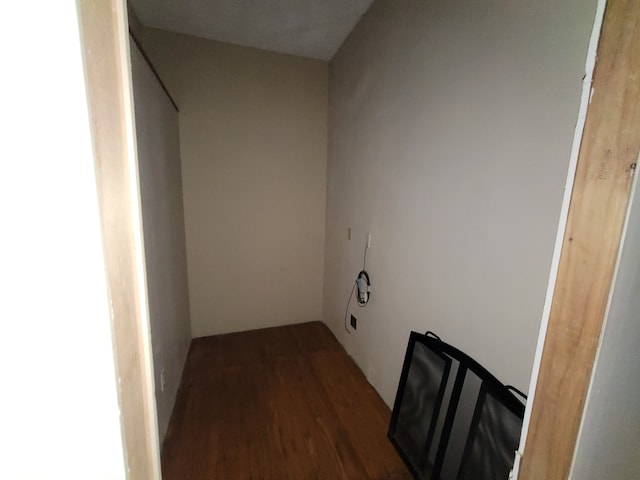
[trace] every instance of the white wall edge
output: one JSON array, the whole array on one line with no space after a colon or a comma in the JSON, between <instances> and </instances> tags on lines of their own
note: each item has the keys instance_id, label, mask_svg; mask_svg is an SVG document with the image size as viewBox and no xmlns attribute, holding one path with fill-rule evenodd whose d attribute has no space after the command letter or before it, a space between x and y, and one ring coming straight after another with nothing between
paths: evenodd
<instances>
[{"instance_id":1,"label":"white wall edge","mask_svg":"<svg viewBox=\"0 0 640 480\"><path fill-rule=\"evenodd\" d=\"M157 411L154 392L155 387L150 328L150 320L147 289L146 271L144 245L142 231L142 214L140 184L137 155L137 140L135 126L135 118L128 24L128 19L126 3L122 0L117 3L118 24L125 26L118 34L121 51L125 53L122 57L123 64L121 70L123 74L122 82L127 94L123 97L125 117L128 157L134 161L129 161L130 169L129 173L130 179L132 204L131 208L133 213L135 244L137 248L135 259L139 276L138 289L140 312L140 330L143 349L144 374L145 388L147 395L143 400L147 403L148 423L149 427L148 436L152 447L150 453L153 464L152 476L154 480L161 478L160 460L160 446L157 419Z\"/></svg>"},{"instance_id":2,"label":"white wall edge","mask_svg":"<svg viewBox=\"0 0 640 480\"><path fill-rule=\"evenodd\" d=\"M561 210L545 300L529 388L528 400L526 406L518 451L516 452L512 478L518 479L520 460L526 448L526 439L530 422L533 404L535 400L535 393L546 336L553 297L557 278L561 252L568 218L569 207L572 194L579 153L586 120L587 111L591 100L592 93L591 89L593 74L597 56L597 51L604 15L606 0L598 0L595 17L587 54L580 106L575 130Z\"/></svg>"}]
</instances>

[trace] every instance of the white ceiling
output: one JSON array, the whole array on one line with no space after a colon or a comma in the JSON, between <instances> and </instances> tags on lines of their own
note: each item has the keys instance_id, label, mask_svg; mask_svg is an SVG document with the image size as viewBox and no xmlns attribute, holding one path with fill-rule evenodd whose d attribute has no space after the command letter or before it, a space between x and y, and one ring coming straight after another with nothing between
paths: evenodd
<instances>
[{"instance_id":1,"label":"white ceiling","mask_svg":"<svg viewBox=\"0 0 640 480\"><path fill-rule=\"evenodd\" d=\"M130 0L139 20L144 26L158 28L219 41L277 52L325 60L330 60L337 51L349 33L374 0Z\"/></svg>"}]
</instances>

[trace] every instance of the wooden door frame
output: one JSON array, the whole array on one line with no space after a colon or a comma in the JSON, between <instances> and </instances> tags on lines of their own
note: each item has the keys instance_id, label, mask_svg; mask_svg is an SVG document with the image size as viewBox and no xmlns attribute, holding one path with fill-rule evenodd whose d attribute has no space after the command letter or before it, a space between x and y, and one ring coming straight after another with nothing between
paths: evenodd
<instances>
[{"instance_id":1,"label":"wooden door frame","mask_svg":"<svg viewBox=\"0 0 640 480\"><path fill-rule=\"evenodd\" d=\"M127 11L125 0L77 0L94 157L99 200L104 253L110 304L121 423L127 478L150 480L159 480L161 476L148 306L144 260L139 184L136 153Z\"/></svg>"},{"instance_id":2,"label":"wooden door frame","mask_svg":"<svg viewBox=\"0 0 640 480\"><path fill-rule=\"evenodd\" d=\"M518 478L522 480L565 479L569 476L597 349L607 309L640 147L640 0L608 0L605 9L585 124L582 137L555 285L534 394L529 408L530 421L521 455L522 459Z\"/></svg>"}]
</instances>

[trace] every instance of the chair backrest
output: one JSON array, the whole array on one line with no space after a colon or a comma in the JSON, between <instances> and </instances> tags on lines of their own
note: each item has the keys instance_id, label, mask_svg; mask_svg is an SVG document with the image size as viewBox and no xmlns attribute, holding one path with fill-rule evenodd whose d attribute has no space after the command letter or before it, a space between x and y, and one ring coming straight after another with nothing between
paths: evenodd
<instances>
[{"instance_id":1,"label":"chair backrest","mask_svg":"<svg viewBox=\"0 0 640 480\"><path fill-rule=\"evenodd\" d=\"M524 406L512 392L472 358L431 334L411 332L392 414L388 436L416 479L445 480L492 480L507 479L518 443L524 411Z\"/></svg>"},{"instance_id":2,"label":"chair backrest","mask_svg":"<svg viewBox=\"0 0 640 480\"><path fill-rule=\"evenodd\" d=\"M478 398L467 441L462 458L457 480L480 480L507 479L514 460L514 453L519 443L524 407L519 401L514 401L512 395L507 394L504 389L494 389L491 385L483 383Z\"/></svg>"},{"instance_id":3,"label":"chair backrest","mask_svg":"<svg viewBox=\"0 0 640 480\"><path fill-rule=\"evenodd\" d=\"M448 379L452 361L449 357L431 349L423 343L414 341L408 346L395 405L392 415L388 436L416 478L429 478L435 458L437 442L433 446L433 438L436 433L437 421L440 417L440 411Z\"/></svg>"}]
</instances>

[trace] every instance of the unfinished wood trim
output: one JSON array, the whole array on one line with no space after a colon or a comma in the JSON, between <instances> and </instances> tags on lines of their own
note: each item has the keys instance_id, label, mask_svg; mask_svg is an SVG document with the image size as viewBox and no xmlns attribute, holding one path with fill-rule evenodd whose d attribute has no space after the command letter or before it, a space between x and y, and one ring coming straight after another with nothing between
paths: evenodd
<instances>
[{"instance_id":1,"label":"unfinished wood trim","mask_svg":"<svg viewBox=\"0 0 640 480\"><path fill-rule=\"evenodd\" d=\"M520 480L568 479L596 352L602 328L629 200L635 166L640 148L640 0L609 0L606 7L593 79L593 93L587 114L574 183L557 278L528 431L519 474Z\"/></svg>"},{"instance_id":2,"label":"unfinished wood trim","mask_svg":"<svg viewBox=\"0 0 640 480\"><path fill-rule=\"evenodd\" d=\"M132 101L125 5L123 0L87 0L78 2L91 129L96 167L104 251L112 321L122 431L128 479L160 479L158 438L150 358L150 346L141 231L139 191L134 144Z\"/></svg>"}]
</instances>

